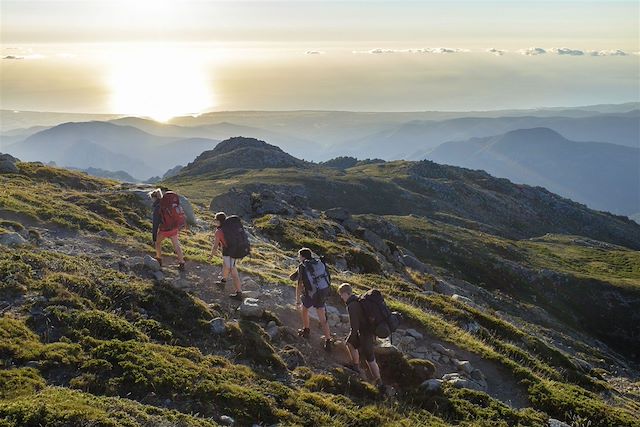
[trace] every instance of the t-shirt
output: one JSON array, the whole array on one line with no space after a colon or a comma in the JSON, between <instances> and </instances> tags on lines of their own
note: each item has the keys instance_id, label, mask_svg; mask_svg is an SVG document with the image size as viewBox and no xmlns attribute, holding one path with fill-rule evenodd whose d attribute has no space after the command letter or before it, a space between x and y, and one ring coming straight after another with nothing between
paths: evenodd
<instances>
[{"instance_id":1,"label":"t-shirt","mask_svg":"<svg viewBox=\"0 0 640 427\"><path fill-rule=\"evenodd\" d=\"M226 242L224 236L223 230L220 228L219 228L215 231L214 238L217 239L218 239L223 250L227 247Z\"/></svg>"}]
</instances>

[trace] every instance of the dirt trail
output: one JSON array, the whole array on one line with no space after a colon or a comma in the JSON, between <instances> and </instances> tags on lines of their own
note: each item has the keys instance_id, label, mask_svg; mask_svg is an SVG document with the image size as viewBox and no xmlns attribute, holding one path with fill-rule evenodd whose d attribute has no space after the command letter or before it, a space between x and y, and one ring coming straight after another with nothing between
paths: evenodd
<instances>
[{"instance_id":1,"label":"dirt trail","mask_svg":"<svg viewBox=\"0 0 640 427\"><path fill-rule=\"evenodd\" d=\"M165 256L163 271L166 286L176 286L210 304L217 304L230 320L239 318L236 310L242 301L231 299L229 295L233 290L230 282L224 288L215 284L220 274L221 267L187 260L185 271L178 271L176 259L172 256ZM430 335L416 325L402 325L401 327L412 327L425 336L419 343L429 346L435 342L455 351L459 360L467 360L484 373L487 383L487 394L515 408L529 407L526 391L506 369L494 362L489 361ZM93 234L48 230L41 229L44 240L41 247L47 249L68 254L93 256L110 266L124 257L138 257L146 254L127 247L118 246ZM267 310L276 315L283 325L295 330L301 327L300 313L295 304L295 290L293 286L277 285L263 283L260 278L241 273L241 278L247 285L246 296L258 298ZM311 339L297 339L292 344L303 354L307 366L320 371L326 371L332 368L342 366L349 361L347 351L342 340L348 333L348 323L341 324L331 330L332 336L337 340L330 353L323 351L321 333L318 321L311 319ZM447 373L457 372L453 363L442 363L434 362L436 369L436 379ZM346 313L346 309L337 296L333 295L327 303L337 308L341 314Z\"/></svg>"}]
</instances>

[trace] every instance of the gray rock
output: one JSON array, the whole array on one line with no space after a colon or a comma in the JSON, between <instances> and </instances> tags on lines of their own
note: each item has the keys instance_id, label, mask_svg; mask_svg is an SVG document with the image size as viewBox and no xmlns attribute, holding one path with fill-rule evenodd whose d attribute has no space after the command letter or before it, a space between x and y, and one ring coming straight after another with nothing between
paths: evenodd
<instances>
[{"instance_id":1,"label":"gray rock","mask_svg":"<svg viewBox=\"0 0 640 427\"><path fill-rule=\"evenodd\" d=\"M449 295L454 295L454 290L452 286L447 282L443 280L438 280L434 286L434 291L440 294Z\"/></svg>"},{"instance_id":2,"label":"gray rock","mask_svg":"<svg viewBox=\"0 0 640 427\"><path fill-rule=\"evenodd\" d=\"M397 347L393 345L388 342L383 342L381 345L375 348L375 354L386 356L389 356L395 354L402 354L402 352Z\"/></svg>"},{"instance_id":3,"label":"gray rock","mask_svg":"<svg viewBox=\"0 0 640 427\"><path fill-rule=\"evenodd\" d=\"M219 317L212 320L211 319L210 325L211 333L215 335L222 335L226 333L226 329L225 320Z\"/></svg>"},{"instance_id":4,"label":"gray rock","mask_svg":"<svg viewBox=\"0 0 640 427\"><path fill-rule=\"evenodd\" d=\"M165 277L162 271L154 271L153 274L154 278L157 282L161 283L164 281Z\"/></svg>"},{"instance_id":5,"label":"gray rock","mask_svg":"<svg viewBox=\"0 0 640 427\"><path fill-rule=\"evenodd\" d=\"M415 257L411 255L407 254L403 254L401 257L401 262L406 266L412 269L416 270L420 272L423 272L427 270L427 266Z\"/></svg>"},{"instance_id":6,"label":"gray rock","mask_svg":"<svg viewBox=\"0 0 640 427\"><path fill-rule=\"evenodd\" d=\"M190 225L196 225L197 221L192 204L190 202L185 196L179 194L180 204L184 211L187 223Z\"/></svg>"},{"instance_id":7,"label":"gray rock","mask_svg":"<svg viewBox=\"0 0 640 427\"><path fill-rule=\"evenodd\" d=\"M161 268L160 263L153 257L148 254L144 256L143 260L143 264L152 271L159 271Z\"/></svg>"},{"instance_id":8,"label":"gray rock","mask_svg":"<svg viewBox=\"0 0 640 427\"><path fill-rule=\"evenodd\" d=\"M232 417L224 415L222 416L221 416L219 420L220 424L227 426L231 426L235 424L235 420Z\"/></svg>"},{"instance_id":9,"label":"gray rock","mask_svg":"<svg viewBox=\"0 0 640 427\"><path fill-rule=\"evenodd\" d=\"M245 298L240 306L239 305L238 311L241 317L248 318L260 318L264 313L264 308L259 300L254 298Z\"/></svg>"},{"instance_id":10,"label":"gray rock","mask_svg":"<svg viewBox=\"0 0 640 427\"><path fill-rule=\"evenodd\" d=\"M98 236L104 238L108 238L110 236L109 232L105 230L102 230L97 233Z\"/></svg>"},{"instance_id":11,"label":"gray rock","mask_svg":"<svg viewBox=\"0 0 640 427\"><path fill-rule=\"evenodd\" d=\"M549 418L548 422L548 426L551 427L571 427L570 425L564 422L553 418Z\"/></svg>"},{"instance_id":12,"label":"gray rock","mask_svg":"<svg viewBox=\"0 0 640 427\"><path fill-rule=\"evenodd\" d=\"M11 247L16 246L24 245L28 243L26 239L16 232L10 232L6 233L0 233L0 245L9 246Z\"/></svg>"},{"instance_id":13,"label":"gray rock","mask_svg":"<svg viewBox=\"0 0 640 427\"><path fill-rule=\"evenodd\" d=\"M0 173L5 174L13 173L11 174L19 173L19 168L15 165L19 160L11 155L5 154L0 154Z\"/></svg>"},{"instance_id":14,"label":"gray rock","mask_svg":"<svg viewBox=\"0 0 640 427\"><path fill-rule=\"evenodd\" d=\"M431 346L435 351L443 355L450 357L455 357L455 353L453 350L446 348L440 344L438 343L432 343Z\"/></svg>"},{"instance_id":15,"label":"gray rock","mask_svg":"<svg viewBox=\"0 0 640 427\"><path fill-rule=\"evenodd\" d=\"M454 294L450 297L454 300L472 307L477 308L478 306L473 300L467 297L458 294Z\"/></svg>"},{"instance_id":16,"label":"gray rock","mask_svg":"<svg viewBox=\"0 0 640 427\"><path fill-rule=\"evenodd\" d=\"M421 340L423 339L423 335L421 333L414 329L407 329L406 334L416 339L417 340Z\"/></svg>"},{"instance_id":17,"label":"gray rock","mask_svg":"<svg viewBox=\"0 0 640 427\"><path fill-rule=\"evenodd\" d=\"M173 285L175 287L181 289L186 289L190 287L191 285L188 279L184 278L178 278L174 280Z\"/></svg>"},{"instance_id":18,"label":"gray rock","mask_svg":"<svg viewBox=\"0 0 640 427\"><path fill-rule=\"evenodd\" d=\"M430 379L425 381L420 385L420 389L421 388L428 392L433 393L439 392L441 390L443 381L439 379Z\"/></svg>"},{"instance_id":19,"label":"gray rock","mask_svg":"<svg viewBox=\"0 0 640 427\"><path fill-rule=\"evenodd\" d=\"M471 374L474 369L470 362L468 361L458 361L457 359L453 359L454 364L458 370L467 374Z\"/></svg>"},{"instance_id":20,"label":"gray rock","mask_svg":"<svg viewBox=\"0 0 640 427\"><path fill-rule=\"evenodd\" d=\"M463 329L468 332L472 334L475 334L480 331L481 327L478 323L474 321L470 321L463 325Z\"/></svg>"},{"instance_id":21,"label":"gray rock","mask_svg":"<svg viewBox=\"0 0 640 427\"><path fill-rule=\"evenodd\" d=\"M326 216L331 219L339 222L343 222L351 218L351 214L344 208L340 207L336 207L336 208L329 209L325 211L325 216Z\"/></svg>"}]
</instances>

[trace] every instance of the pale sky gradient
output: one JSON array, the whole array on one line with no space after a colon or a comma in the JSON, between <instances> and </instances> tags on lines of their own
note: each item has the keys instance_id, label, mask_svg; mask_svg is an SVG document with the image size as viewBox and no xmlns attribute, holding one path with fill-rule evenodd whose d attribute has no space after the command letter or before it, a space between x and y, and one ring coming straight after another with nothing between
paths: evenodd
<instances>
[{"instance_id":1,"label":"pale sky gradient","mask_svg":"<svg viewBox=\"0 0 640 427\"><path fill-rule=\"evenodd\" d=\"M89 1L1 1L0 107L5 109L124 113L167 118L173 115L214 110L259 109L338 109L380 111L493 109L640 101L640 6L638 1L610 2L564 1L332 2L328 1L234 2L165 0Z\"/></svg>"}]
</instances>

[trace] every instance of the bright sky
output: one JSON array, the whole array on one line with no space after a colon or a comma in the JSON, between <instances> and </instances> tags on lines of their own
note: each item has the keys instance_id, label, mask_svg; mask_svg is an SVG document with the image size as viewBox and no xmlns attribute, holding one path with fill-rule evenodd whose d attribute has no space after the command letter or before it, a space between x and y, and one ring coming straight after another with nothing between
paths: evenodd
<instances>
[{"instance_id":1,"label":"bright sky","mask_svg":"<svg viewBox=\"0 0 640 427\"><path fill-rule=\"evenodd\" d=\"M137 114L165 120L175 115L213 110L261 109L339 109L380 111L493 109L622 102L640 100L640 3L636 1L412 1L341 1L235 2L168 0L86 0L66 1L0 0L1 14L0 107L6 109Z\"/></svg>"}]
</instances>

